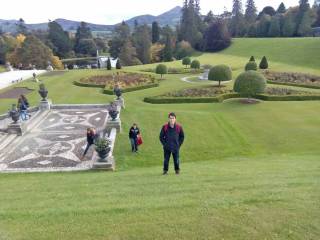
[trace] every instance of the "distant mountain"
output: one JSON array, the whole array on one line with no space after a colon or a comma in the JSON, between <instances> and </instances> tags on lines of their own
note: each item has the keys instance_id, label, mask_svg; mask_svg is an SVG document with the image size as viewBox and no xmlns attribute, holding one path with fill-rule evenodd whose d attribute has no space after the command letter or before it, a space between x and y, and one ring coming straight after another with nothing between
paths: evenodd
<instances>
[{"instance_id":1,"label":"distant mountain","mask_svg":"<svg viewBox=\"0 0 320 240\"><path fill-rule=\"evenodd\" d=\"M162 26L168 25L170 26L174 26L178 24L180 20L182 7L178 6L158 16L148 15L143 15L132 18L128 20L126 20L126 22L129 26L133 27L136 20L140 26L141 23L142 24L146 24L150 25L153 23L152 22L156 21Z\"/></svg>"},{"instance_id":2,"label":"distant mountain","mask_svg":"<svg viewBox=\"0 0 320 240\"><path fill-rule=\"evenodd\" d=\"M135 20L140 24L146 24L151 25L153 21L157 21L161 27L167 25L174 26L178 24L181 16L181 8L182 7L178 6L158 16L148 15L143 15L139 16L126 20L126 22L130 27L134 27ZM65 31L76 31L81 22L64 19L59 19L54 20L59 23ZM9 32L14 33L16 30L16 25L18 22L18 20L0 20L0 28L5 32ZM113 25L105 25L88 23L88 25L92 31L113 31L117 24ZM48 23L39 23L37 24L26 24L27 28L31 30L44 30L48 29Z\"/></svg>"}]
</instances>

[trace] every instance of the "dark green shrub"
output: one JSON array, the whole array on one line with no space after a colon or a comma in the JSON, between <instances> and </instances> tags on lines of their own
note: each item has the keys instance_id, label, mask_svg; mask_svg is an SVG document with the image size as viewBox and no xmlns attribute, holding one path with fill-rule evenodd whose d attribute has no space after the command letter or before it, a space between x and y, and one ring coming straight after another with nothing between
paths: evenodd
<instances>
[{"instance_id":1,"label":"dark green shrub","mask_svg":"<svg viewBox=\"0 0 320 240\"><path fill-rule=\"evenodd\" d=\"M263 93L266 87L266 80L264 76L258 72L250 70L251 71L247 71L240 74L235 81L234 87L234 91L248 97L249 98L259 93Z\"/></svg>"},{"instance_id":2,"label":"dark green shrub","mask_svg":"<svg viewBox=\"0 0 320 240\"><path fill-rule=\"evenodd\" d=\"M254 56L251 56L250 60L248 61L251 62L251 61L255 62L255 60Z\"/></svg>"},{"instance_id":3,"label":"dark green shrub","mask_svg":"<svg viewBox=\"0 0 320 240\"><path fill-rule=\"evenodd\" d=\"M262 69L268 69L269 65L268 67L268 62L266 57L264 55L259 65L259 68Z\"/></svg>"},{"instance_id":4,"label":"dark green shrub","mask_svg":"<svg viewBox=\"0 0 320 240\"><path fill-rule=\"evenodd\" d=\"M109 59L108 57L107 62L107 70L111 70L112 69L110 57Z\"/></svg>"},{"instance_id":5,"label":"dark green shrub","mask_svg":"<svg viewBox=\"0 0 320 240\"><path fill-rule=\"evenodd\" d=\"M182 64L186 66L186 68L189 64L190 66L191 60L189 57L186 57L182 59Z\"/></svg>"},{"instance_id":6,"label":"dark green shrub","mask_svg":"<svg viewBox=\"0 0 320 240\"><path fill-rule=\"evenodd\" d=\"M252 71L257 71L257 67L258 68L256 63L257 62L251 61L247 63L245 67L245 71L254 70Z\"/></svg>"},{"instance_id":7,"label":"dark green shrub","mask_svg":"<svg viewBox=\"0 0 320 240\"><path fill-rule=\"evenodd\" d=\"M120 59L118 59L116 63L116 69L121 69L122 67L120 61Z\"/></svg>"},{"instance_id":8,"label":"dark green shrub","mask_svg":"<svg viewBox=\"0 0 320 240\"><path fill-rule=\"evenodd\" d=\"M193 60L191 64L191 68L196 69L200 69L200 62L197 60Z\"/></svg>"},{"instance_id":9,"label":"dark green shrub","mask_svg":"<svg viewBox=\"0 0 320 240\"><path fill-rule=\"evenodd\" d=\"M208 80L214 81L218 81L219 82L219 86L221 85L221 81L227 81L232 80L232 71L230 67L226 65L217 65L210 69L208 77Z\"/></svg>"},{"instance_id":10,"label":"dark green shrub","mask_svg":"<svg viewBox=\"0 0 320 240\"><path fill-rule=\"evenodd\" d=\"M156 69L156 73L161 75L161 80L162 78L162 76L165 74L167 74L167 66L163 64L158 64L160 65L157 65Z\"/></svg>"}]
</instances>

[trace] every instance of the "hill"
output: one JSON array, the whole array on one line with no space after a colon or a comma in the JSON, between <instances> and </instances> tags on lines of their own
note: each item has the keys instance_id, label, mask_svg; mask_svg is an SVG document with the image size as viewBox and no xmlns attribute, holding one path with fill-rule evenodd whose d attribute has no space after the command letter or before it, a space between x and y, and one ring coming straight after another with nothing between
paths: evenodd
<instances>
[{"instance_id":1,"label":"hill","mask_svg":"<svg viewBox=\"0 0 320 240\"><path fill-rule=\"evenodd\" d=\"M170 25L171 26L175 26L179 22L181 15L181 7L178 6L158 16L149 15L145 15L137 16L131 19L125 20L130 27L133 27L136 20L140 24L146 24L151 25L153 21L157 21L160 26ZM54 20L60 24L65 31L75 31L81 23L79 21L75 21L59 18ZM5 32L12 32L12 33L16 31L16 25L18 22L18 20L0 20L0 28ZM88 23L88 25L92 31L99 31L104 32L113 31L113 30L117 24L113 25L107 25ZM46 30L48 27L48 23L39 23L35 24L25 24L31 30Z\"/></svg>"}]
</instances>

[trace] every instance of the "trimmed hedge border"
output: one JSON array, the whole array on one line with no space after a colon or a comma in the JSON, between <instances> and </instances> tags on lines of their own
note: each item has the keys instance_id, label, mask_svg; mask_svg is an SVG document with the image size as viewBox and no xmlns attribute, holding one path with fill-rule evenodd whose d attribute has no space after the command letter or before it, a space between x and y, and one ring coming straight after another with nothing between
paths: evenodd
<instances>
[{"instance_id":1,"label":"trimmed hedge border","mask_svg":"<svg viewBox=\"0 0 320 240\"><path fill-rule=\"evenodd\" d=\"M289 86L300 87L307 88L316 89L320 89L320 86L316 86L301 84L287 83L279 82L268 80L267 81L268 84L281 85Z\"/></svg>"},{"instance_id":2,"label":"trimmed hedge border","mask_svg":"<svg viewBox=\"0 0 320 240\"><path fill-rule=\"evenodd\" d=\"M224 101L225 100L235 98L246 98L237 93L232 93L230 94L223 94L216 97L201 97L197 98L179 97L148 97L144 98L144 102L150 103L153 104L167 104L190 103L220 103ZM266 101L303 101L320 100L320 95L301 95L279 96L262 94L258 94L253 98Z\"/></svg>"},{"instance_id":3,"label":"trimmed hedge border","mask_svg":"<svg viewBox=\"0 0 320 240\"><path fill-rule=\"evenodd\" d=\"M76 86L83 87L98 88L105 88L105 85L100 85L87 83L83 83L79 81L75 81L72 83Z\"/></svg>"},{"instance_id":4,"label":"trimmed hedge border","mask_svg":"<svg viewBox=\"0 0 320 240\"><path fill-rule=\"evenodd\" d=\"M122 91L122 93L124 93L140 90L146 89L150 88L159 87L159 83L152 83L154 84L141 85L141 86L126 88L121 89ZM114 95L114 93L112 89L108 88L104 88L103 93L109 95Z\"/></svg>"}]
</instances>

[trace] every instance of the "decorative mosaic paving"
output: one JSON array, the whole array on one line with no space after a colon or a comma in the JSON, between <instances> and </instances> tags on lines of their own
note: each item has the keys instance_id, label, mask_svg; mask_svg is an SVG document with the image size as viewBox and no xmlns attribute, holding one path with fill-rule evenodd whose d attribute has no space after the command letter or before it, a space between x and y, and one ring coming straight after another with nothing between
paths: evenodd
<instances>
[{"instance_id":1,"label":"decorative mosaic paving","mask_svg":"<svg viewBox=\"0 0 320 240\"><path fill-rule=\"evenodd\" d=\"M93 146L89 150L84 161L80 160L86 146L86 129L89 127L95 127L98 131L104 129L108 113L103 109L85 110L53 110L29 133L20 138L17 143L12 143L12 145L17 144L9 152L0 154L0 171L30 171L34 170L38 171L63 170L69 170L90 169L92 164Z\"/></svg>"}]
</instances>

